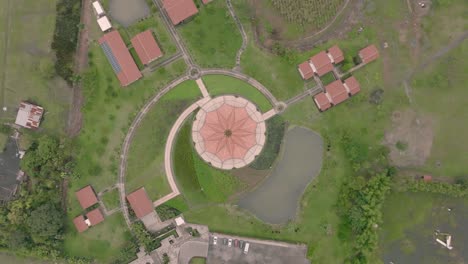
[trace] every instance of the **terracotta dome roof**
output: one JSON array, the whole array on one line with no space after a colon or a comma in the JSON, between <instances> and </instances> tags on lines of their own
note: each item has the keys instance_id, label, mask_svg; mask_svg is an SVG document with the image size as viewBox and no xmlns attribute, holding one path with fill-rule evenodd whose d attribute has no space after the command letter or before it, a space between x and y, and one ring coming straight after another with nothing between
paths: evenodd
<instances>
[{"instance_id":1,"label":"terracotta dome roof","mask_svg":"<svg viewBox=\"0 0 468 264\"><path fill-rule=\"evenodd\" d=\"M263 146L265 139L265 124L261 114L252 103L243 98L231 96L223 96L214 99L205 104L200 110L197 115L193 125L192 134L196 147L197 151L204 160L219 168L226 169L238 168L245 166L254 160L255 156L259 154Z\"/></svg>"}]
</instances>

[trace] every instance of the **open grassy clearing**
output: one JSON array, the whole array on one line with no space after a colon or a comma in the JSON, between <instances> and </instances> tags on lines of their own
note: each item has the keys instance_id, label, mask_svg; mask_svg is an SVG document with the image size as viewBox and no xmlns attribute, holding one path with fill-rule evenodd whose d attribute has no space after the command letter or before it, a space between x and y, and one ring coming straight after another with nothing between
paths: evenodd
<instances>
[{"instance_id":1,"label":"open grassy clearing","mask_svg":"<svg viewBox=\"0 0 468 264\"><path fill-rule=\"evenodd\" d=\"M236 191L241 187L241 182L231 175L226 171L219 170L212 167L202 160L194 148L191 133L191 126L192 124L191 119L180 129L174 148L173 158L174 160L174 172L179 186L189 206L193 206L211 202L219 203L224 202Z\"/></svg>"},{"instance_id":2,"label":"open grassy clearing","mask_svg":"<svg viewBox=\"0 0 468 264\"><path fill-rule=\"evenodd\" d=\"M41 129L51 134L61 134L67 123L67 114L70 101L71 90L62 79L53 77L54 71L53 61L55 57L50 48L50 44L54 30L56 1L10 1L10 11L7 7L7 0L1 3L0 32L0 91L1 99L0 103L8 108L7 112L0 112L2 122L14 122L20 101L27 100L38 104L44 107L46 111ZM5 46L7 40L9 47Z\"/></svg>"},{"instance_id":3,"label":"open grassy clearing","mask_svg":"<svg viewBox=\"0 0 468 264\"><path fill-rule=\"evenodd\" d=\"M151 199L157 199L171 192L167 181L164 166L164 152L167 137L171 128L180 114L191 104L201 97L201 93L198 87L194 81L186 81L170 91L159 100L157 104L152 107L145 117L141 124L137 129L130 147L127 167L126 184L126 191L130 192L140 187L144 186Z\"/></svg>"},{"instance_id":4,"label":"open grassy clearing","mask_svg":"<svg viewBox=\"0 0 468 264\"><path fill-rule=\"evenodd\" d=\"M113 190L106 192L105 192L101 198L107 210L112 210L117 208L120 207L120 202L118 189L113 189Z\"/></svg>"},{"instance_id":5,"label":"open grassy clearing","mask_svg":"<svg viewBox=\"0 0 468 264\"><path fill-rule=\"evenodd\" d=\"M199 257L195 257L191 259L189 263L192 264L205 264L206 262L206 258Z\"/></svg>"},{"instance_id":6,"label":"open grassy clearing","mask_svg":"<svg viewBox=\"0 0 468 264\"><path fill-rule=\"evenodd\" d=\"M225 94L239 95L249 100L255 104L262 112L266 112L270 110L272 106L268 99L259 91L254 87L247 83L241 80L232 77L221 75L208 75L202 77L208 91L212 97Z\"/></svg>"},{"instance_id":7,"label":"open grassy clearing","mask_svg":"<svg viewBox=\"0 0 468 264\"><path fill-rule=\"evenodd\" d=\"M234 21L228 11L225 1L214 1L207 5L202 5L197 15L189 23L179 26L178 29L182 36L186 45L194 59L201 67L222 68L231 68L235 66L235 61L237 50L241 47L242 39L240 33L237 28Z\"/></svg>"},{"instance_id":8,"label":"open grassy clearing","mask_svg":"<svg viewBox=\"0 0 468 264\"><path fill-rule=\"evenodd\" d=\"M65 235L64 248L65 251L68 256L83 257L93 258L102 263L109 263L118 256L121 249L131 238L131 236L125 224L124 219L121 213L116 213L111 216L105 218L105 221L89 229L82 233L77 233L74 226L72 224L72 215L68 220L67 234Z\"/></svg>"},{"instance_id":9,"label":"open grassy clearing","mask_svg":"<svg viewBox=\"0 0 468 264\"><path fill-rule=\"evenodd\" d=\"M446 176L459 177L466 174L466 160L468 160L468 144L460 144L459 135L468 133L468 124L460 120L468 120L468 100L466 96L466 74L468 71L468 63L465 59L468 55L468 41L465 42L441 58L422 72L416 75L412 83L416 106L418 110L430 115L433 121L434 139L432 146L431 154L424 167L428 171L437 176Z\"/></svg>"}]
</instances>

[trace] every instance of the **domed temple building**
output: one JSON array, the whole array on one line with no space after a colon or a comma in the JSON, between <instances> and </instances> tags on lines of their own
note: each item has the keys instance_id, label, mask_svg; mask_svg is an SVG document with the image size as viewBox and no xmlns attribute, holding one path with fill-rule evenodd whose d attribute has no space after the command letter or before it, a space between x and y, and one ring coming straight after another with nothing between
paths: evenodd
<instances>
[{"instance_id":1,"label":"domed temple building","mask_svg":"<svg viewBox=\"0 0 468 264\"><path fill-rule=\"evenodd\" d=\"M245 166L252 162L261 151L264 145L266 128L262 115L254 104L244 98L226 95L214 98L202 106L196 116L192 129L192 135L196 150L203 159L214 167L226 170L236 168L240 168Z\"/></svg>"}]
</instances>

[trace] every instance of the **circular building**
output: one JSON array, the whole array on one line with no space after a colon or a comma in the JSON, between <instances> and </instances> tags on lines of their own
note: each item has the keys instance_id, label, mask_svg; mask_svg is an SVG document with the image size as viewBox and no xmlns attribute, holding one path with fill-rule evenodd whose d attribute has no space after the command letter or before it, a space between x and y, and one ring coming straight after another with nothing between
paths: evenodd
<instances>
[{"instance_id":1,"label":"circular building","mask_svg":"<svg viewBox=\"0 0 468 264\"><path fill-rule=\"evenodd\" d=\"M209 101L203 105L197 114L192 129L192 137L197 151L202 158L213 166L222 169L242 168L252 162L261 151L264 145L266 128L262 115L257 109L255 105L244 98L232 96L220 96Z\"/></svg>"}]
</instances>

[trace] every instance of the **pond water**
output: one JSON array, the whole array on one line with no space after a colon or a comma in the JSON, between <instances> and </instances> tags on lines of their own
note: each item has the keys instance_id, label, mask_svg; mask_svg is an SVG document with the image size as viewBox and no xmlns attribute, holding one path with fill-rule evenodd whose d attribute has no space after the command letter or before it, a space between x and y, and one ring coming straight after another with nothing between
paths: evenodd
<instances>
[{"instance_id":1,"label":"pond water","mask_svg":"<svg viewBox=\"0 0 468 264\"><path fill-rule=\"evenodd\" d=\"M294 127L285 134L283 149L282 154L279 159L270 176L254 190L241 198L238 205L243 208L251 212L263 221L273 224L282 224L295 217L298 209L299 201L306 187L319 173L322 165L323 145L322 138L316 133L308 129L300 127Z\"/></svg>"},{"instance_id":2,"label":"pond water","mask_svg":"<svg viewBox=\"0 0 468 264\"><path fill-rule=\"evenodd\" d=\"M9 137L5 147L4 151L0 153L0 200L9 200L17 184L17 180L16 180L19 169L20 160L18 156L18 150L16 142L13 138Z\"/></svg>"}]
</instances>

